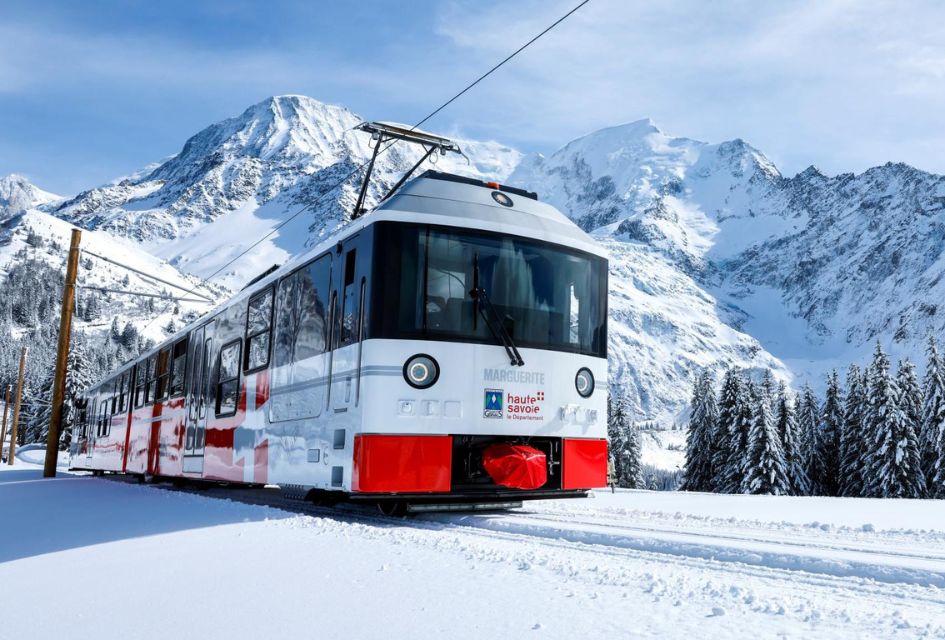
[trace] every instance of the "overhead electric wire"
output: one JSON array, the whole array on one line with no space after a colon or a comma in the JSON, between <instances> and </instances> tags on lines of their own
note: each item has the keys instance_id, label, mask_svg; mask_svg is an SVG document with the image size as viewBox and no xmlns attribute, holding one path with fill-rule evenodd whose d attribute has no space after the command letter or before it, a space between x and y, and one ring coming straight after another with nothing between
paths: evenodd
<instances>
[{"instance_id":1,"label":"overhead electric wire","mask_svg":"<svg viewBox=\"0 0 945 640\"><path fill-rule=\"evenodd\" d=\"M184 295L192 294L202 298L208 302L213 302L210 298L192 290L188 290L187 287L176 284L148 273L124 264L107 257L99 255L86 249L82 249L81 252L117 266L146 278L162 283L185 292ZM87 288L94 288L92 287L84 287Z\"/></svg>"},{"instance_id":2,"label":"overhead electric wire","mask_svg":"<svg viewBox=\"0 0 945 640\"><path fill-rule=\"evenodd\" d=\"M138 291L113 289L99 286L89 285L77 285L77 288L105 293L129 295L151 298L158 298L178 302L191 302L209 304L213 304L212 300L201 298L192 298L178 297L169 295L149 293Z\"/></svg>"},{"instance_id":3,"label":"overhead electric wire","mask_svg":"<svg viewBox=\"0 0 945 640\"><path fill-rule=\"evenodd\" d=\"M583 0L517 49L424 117L408 130L413 131L428 121L542 37L552 30L584 6L591 0ZM370 161L365 161L332 185L313 201L292 214L220 267L206 278L202 278L203 282L207 283L294 219L317 204L329 194L342 185L368 165ZM393 141L378 152L377 157L389 150L397 141ZM156 317L147 324L142 331L155 321ZM194 292L195 288L187 291L184 295Z\"/></svg>"}]
</instances>

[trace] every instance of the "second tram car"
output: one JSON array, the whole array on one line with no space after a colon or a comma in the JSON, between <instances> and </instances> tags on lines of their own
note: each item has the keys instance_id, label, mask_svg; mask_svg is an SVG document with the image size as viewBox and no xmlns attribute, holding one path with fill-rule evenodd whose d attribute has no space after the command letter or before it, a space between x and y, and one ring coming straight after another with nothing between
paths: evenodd
<instances>
[{"instance_id":1,"label":"second tram car","mask_svg":"<svg viewBox=\"0 0 945 640\"><path fill-rule=\"evenodd\" d=\"M565 216L527 191L428 170L304 255L254 281L233 298L83 393L71 451L72 469L251 484L274 484L308 498L376 502L386 509L452 508L458 505L501 505L524 499L586 496L588 489L606 485L607 261L601 248Z\"/></svg>"}]
</instances>

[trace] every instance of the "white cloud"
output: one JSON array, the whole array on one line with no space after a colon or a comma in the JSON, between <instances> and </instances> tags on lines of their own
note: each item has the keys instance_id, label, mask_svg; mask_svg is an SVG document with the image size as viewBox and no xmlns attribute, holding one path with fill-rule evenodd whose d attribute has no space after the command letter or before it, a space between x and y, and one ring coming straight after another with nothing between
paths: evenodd
<instances>
[{"instance_id":1,"label":"white cloud","mask_svg":"<svg viewBox=\"0 0 945 640\"><path fill-rule=\"evenodd\" d=\"M938 81L945 72L945 4L929 2L905 5L844 0L787 3L623 2L617 0L594 0L501 72L476 96L476 106L505 133L547 144L556 138L560 141L598 127L648 116L673 133L712 140L743 137L784 163L790 173L814 162L829 171L859 170L889 160L905 160L924 168L945 172L945 159L940 152L907 142L945 135L945 85ZM441 16L439 31L481 64L511 50L570 6L572 2L528 2L483 9L480 5L452 4Z\"/></svg>"}]
</instances>

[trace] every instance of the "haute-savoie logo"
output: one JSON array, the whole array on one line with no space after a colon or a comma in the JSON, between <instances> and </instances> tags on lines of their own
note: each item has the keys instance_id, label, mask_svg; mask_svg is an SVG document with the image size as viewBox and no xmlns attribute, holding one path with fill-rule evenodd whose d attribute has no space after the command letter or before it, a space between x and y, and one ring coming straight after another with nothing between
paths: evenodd
<instances>
[{"instance_id":1,"label":"haute-savoie logo","mask_svg":"<svg viewBox=\"0 0 945 640\"><path fill-rule=\"evenodd\" d=\"M483 416L486 418L497 418L501 419L503 417L504 391L500 389L484 389L484 407Z\"/></svg>"}]
</instances>

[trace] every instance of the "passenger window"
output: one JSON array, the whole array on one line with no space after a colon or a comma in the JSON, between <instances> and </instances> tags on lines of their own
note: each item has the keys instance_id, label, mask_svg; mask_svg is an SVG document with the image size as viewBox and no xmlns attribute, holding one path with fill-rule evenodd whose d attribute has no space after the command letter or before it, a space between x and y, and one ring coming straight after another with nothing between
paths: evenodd
<instances>
[{"instance_id":1,"label":"passenger window","mask_svg":"<svg viewBox=\"0 0 945 640\"><path fill-rule=\"evenodd\" d=\"M135 408L139 408L144 405L146 398L146 394L145 390L147 377L147 360L138 363L136 367L135 390L133 403Z\"/></svg>"},{"instance_id":2,"label":"passenger window","mask_svg":"<svg viewBox=\"0 0 945 640\"><path fill-rule=\"evenodd\" d=\"M118 402L117 409L120 413L125 411L126 407L126 398L128 377L129 373L123 373L119 379Z\"/></svg>"},{"instance_id":3,"label":"passenger window","mask_svg":"<svg viewBox=\"0 0 945 640\"><path fill-rule=\"evenodd\" d=\"M145 399L147 404L153 403L155 398L156 385L155 374L155 365L156 357L152 356L146 360L145 371L146 378L145 385Z\"/></svg>"},{"instance_id":4,"label":"passenger window","mask_svg":"<svg viewBox=\"0 0 945 640\"><path fill-rule=\"evenodd\" d=\"M199 398L202 392L199 384L203 381L202 370L202 346L203 348L202 340L197 339L193 344L193 351L190 364L191 369L190 374L191 378L191 382L188 401L189 413L192 420L196 420L198 415L197 410L199 402Z\"/></svg>"},{"instance_id":5,"label":"passenger window","mask_svg":"<svg viewBox=\"0 0 945 640\"><path fill-rule=\"evenodd\" d=\"M212 338L207 338L204 343L202 365L203 369L200 373L199 383L202 387L199 391L199 418L202 419L206 416L207 406L210 401L212 368L211 367Z\"/></svg>"},{"instance_id":6,"label":"passenger window","mask_svg":"<svg viewBox=\"0 0 945 640\"><path fill-rule=\"evenodd\" d=\"M177 397L183 395L185 386L187 351L187 338L176 343L173 348L173 352L171 373L170 396Z\"/></svg>"},{"instance_id":7,"label":"passenger window","mask_svg":"<svg viewBox=\"0 0 945 640\"><path fill-rule=\"evenodd\" d=\"M343 287L343 308L341 316L340 338L339 345L341 347L354 343L358 338L357 320L358 316L358 288L354 286L355 278L356 250L352 249L346 253Z\"/></svg>"},{"instance_id":8,"label":"passenger window","mask_svg":"<svg viewBox=\"0 0 945 640\"><path fill-rule=\"evenodd\" d=\"M217 379L216 400L216 415L235 413L239 396L239 372L241 341L237 340L222 347L220 354Z\"/></svg>"},{"instance_id":9,"label":"passenger window","mask_svg":"<svg viewBox=\"0 0 945 640\"><path fill-rule=\"evenodd\" d=\"M269 365L273 302L273 290L270 288L250 299L248 309L246 333L247 351L244 367L248 372L264 368Z\"/></svg>"},{"instance_id":10,"label":"passenger window","mask_svg":"<svg viewBox=\"0 0 945 640\"><path fill-rule=\"evenodd\" d=\"M275 421L318 416L324 403L327 371L328 329L330 321L329 298L331 275L331 254L326 254L281 281L277 289L273 360L273 368L270 419Z\"/></svg>"},{"instance_id":11,"label":"passenger window","mask_svg":"<svg viewBox=\"0 0 945 640\"><path fill-rule=\"evenodd\" d=\"M167 398L169 377L170 373L170 348L165 348L158 353L154 375L156 391L153 400L163 400Z\"/></svg>"}]
</instances>

